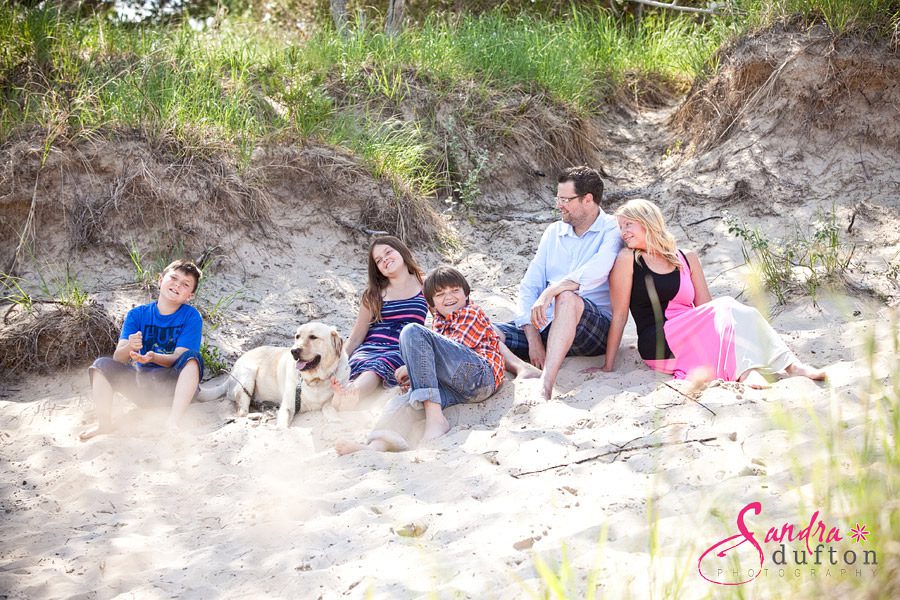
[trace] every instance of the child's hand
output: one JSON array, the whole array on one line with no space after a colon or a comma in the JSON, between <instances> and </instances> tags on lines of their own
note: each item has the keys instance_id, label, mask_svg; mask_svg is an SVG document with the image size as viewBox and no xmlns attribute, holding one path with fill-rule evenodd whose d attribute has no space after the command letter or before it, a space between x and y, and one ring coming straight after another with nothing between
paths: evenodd
<instances>
[{"instance_id":1,"label":"child's hand","mask_svg":"<svg viewBox=\"0 0 900 600\"><path fill-rule=\"evenodd\" d=\"M395 370L395 377L403 392L409 391L410 383L407 366L403 365Z\"/></svg>"},{"instance_id":2,"label":"child's hand","mask_svg":"<svg viewBox=\"0 0 900 600\"><path fill-rule=\"evenodd\" d=\"M142 348L142 333L143 332L139 331L128 336L128 346L131 351L139 352Z\"/></svg>"},{"instance_id":3,"label":"child's hand","mask_svg":"<svg viewBox=\"0 0 900 600\"><path fill-rule=\"evenodd\" d=\"M147 364L151 363L155 360L156 356L155 352L150 351L143 355L133 350L130 354L130 358L134 361L141 364Z\"/></svg>"}]
</instances>

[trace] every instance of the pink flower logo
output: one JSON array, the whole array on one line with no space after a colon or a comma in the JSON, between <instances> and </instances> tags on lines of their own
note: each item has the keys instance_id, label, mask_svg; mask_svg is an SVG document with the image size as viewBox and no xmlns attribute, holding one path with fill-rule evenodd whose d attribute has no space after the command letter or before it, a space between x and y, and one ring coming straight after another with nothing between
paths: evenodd
<instances>
[{"instance_id":1,"label":"pink flower logo","mask_svg":"<svg viewBox=\"0 0 900 600\"><path fill-rule=\"evenodd\" d=\"M855 528L851 529L850 537L854 539L858 543L866 541L867 537L870 533L867 529L865 525L859 526L861 525L857 523Z\"/></svg>"}]
</instances>

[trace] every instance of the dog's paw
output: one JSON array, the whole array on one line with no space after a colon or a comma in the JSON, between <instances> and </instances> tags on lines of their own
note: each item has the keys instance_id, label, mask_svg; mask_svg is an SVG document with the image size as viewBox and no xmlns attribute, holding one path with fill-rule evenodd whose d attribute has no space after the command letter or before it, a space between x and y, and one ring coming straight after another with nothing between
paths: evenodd
<instances>
[{"instance_id":1,"label":"dog's paw","mask_svg":"<svg viewBox=\"0 0 900 600\"><path fill-rule=\"evenodd\" d=\"M292 414L279 412L278 415L276 424L278 428L289 428L292 420L293 416Z\"/></svg>"}]
</instances>

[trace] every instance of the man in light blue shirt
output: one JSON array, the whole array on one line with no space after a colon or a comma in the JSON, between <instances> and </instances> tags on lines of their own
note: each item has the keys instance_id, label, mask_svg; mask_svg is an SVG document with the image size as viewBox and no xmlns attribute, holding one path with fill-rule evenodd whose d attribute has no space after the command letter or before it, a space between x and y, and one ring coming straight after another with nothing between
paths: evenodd
<instances>
[{"instance_id":1,"label":"man in light blue shirt","mask_svg":"<svg viewBox=\"0 0 900 600\"><path fill-rule=\"evenodd\" d=\"M541 377L543 397L549 401L564 356L594 356L604 354L611 316L611 308L608 277L622 244L616 219L599 208L604 184L597 170L584 166L568 168L559 176L556 200L562 219L550 225L543 234L536 253L520 285L517 316L512 322L494 325L512 352L543 370Z\"/></svg>"}]
</instances>

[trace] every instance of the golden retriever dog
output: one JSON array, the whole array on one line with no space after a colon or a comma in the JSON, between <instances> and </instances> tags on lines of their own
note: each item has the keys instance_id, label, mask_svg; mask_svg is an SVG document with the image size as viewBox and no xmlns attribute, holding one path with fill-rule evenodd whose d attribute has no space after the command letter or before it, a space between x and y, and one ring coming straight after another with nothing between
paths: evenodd
<instances>
[{"instance_id":1,"label":"golden retriever dog","mask_svg":"<svg viewBox=\"0 0 900 600\"><path fill-rule=\"evenodd\" d=\"M237 405L237 416L247 416L252 399L258 403L271 402L279 404L277 427L288 428L294 416L299 392L300 412L319 410L332 399L331 377L335 377L341 384L347 384L350 372L348 358L343 349L343 340L335 328L319 322L311 322L300 326L296 331L293 346L289 348L269 346L258 347L247 352L237 360L229 376L217 386L205 388L201 386L198 401L206 401L225 396Z\"/></svg>"}]
</instances>

